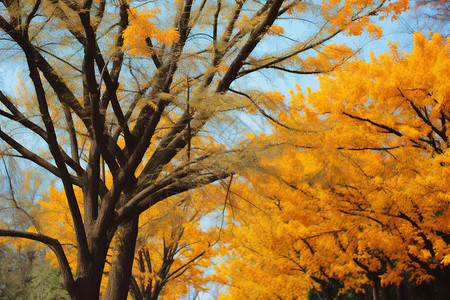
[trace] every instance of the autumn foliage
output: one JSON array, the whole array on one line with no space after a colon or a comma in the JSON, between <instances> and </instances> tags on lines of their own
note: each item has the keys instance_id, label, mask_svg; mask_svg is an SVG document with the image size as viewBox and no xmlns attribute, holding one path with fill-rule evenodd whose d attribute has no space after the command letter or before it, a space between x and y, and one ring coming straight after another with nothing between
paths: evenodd
<instances>
[{"instance_id":1,"label":"autumn foliage","mask_svg":"<svg viewBox=\"0 0 450 300\"><path fill-rule=\"evenodd\" d=\"M33 1L4 0L0 7L1 52L18 66L16 91L0 86L0 154L15 159L28 170L25 175L45 178L39 200L4 197L1 207L18 213L0 222L1 241L40 243L54 265L58 265L66 288L72 299L177 299L193 292L205 291L207 283L213 281L230 287L222 296L235 299L286 298L305 298L309 289L330 294L333 288L360 293L370 284L375 291L407 281L419 285L449 282L448 174L449 68L447 40L437 34L429 38L417 33L412 53L401 53L393 43L390 51L366 62L355 59L356 51L337 38L366 34L375 39L383 34L375 20L392 19L408 9L408 0L386 1L359 0L351 1L236 1L176 0L171 2L39 0ZM281 73L294 76L322 74L320 90L313 92L297 87L288 95L265 84L259 78L281 78ZM14 195L11 167L4 164L10 195ZM255 134L251 119L261 123L266 133ZM217 259L216 273L209 276Z\"/></svg>"},{"instance_id":2,"label":"autumn foliage","mask_svg":"<svg viewBox=\"0 0 450 300\"><path fill-rule=\"evenodd\" d=\"M344 293L349 290L364 292L364 287L370 285L378 293L390 286L399 287L410 281L422 287L434 282L447 290L450 277L450 193L449 110L450 104L449 41L438 34L427 37L416 32L412 53L405 53L398 50L397 44L391 44L390 52L371 57L371 62L355 60L329 74L320 77L320 90L304 93L298 88L291 91L290 110L278 115L285 127L276 126L274 135L256 137L263 146L272 140L282 144L281 152L270 150L270 158L263 158L261 163L270 167L272 174L251 177L251 185L241 183L234 186L234 196L231 204L234 218L230 219L228 242L223 247L223 260L214 279L230 286L223 299L290 299L305 298L309 290L318 290L331 299L332 286ZM239 197L245 197L250 202L240 201Z\"/></svg>"}]
</instances>

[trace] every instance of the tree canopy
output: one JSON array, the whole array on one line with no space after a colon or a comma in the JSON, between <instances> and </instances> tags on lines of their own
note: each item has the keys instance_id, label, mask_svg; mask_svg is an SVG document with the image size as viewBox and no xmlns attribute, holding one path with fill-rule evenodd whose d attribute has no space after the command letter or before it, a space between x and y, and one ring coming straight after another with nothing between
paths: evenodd
<instances>
[{"instance_id":1,"label":"tree canopy","mask_svg":"<svg viewBox=\"0 0 450 300\"><path fill-rule=\"evenodd\" d=\"M426 286L435 283L444 291L444 298L449 297L448 283L450 279L449 166L449 72L450 63L448 40L435 33L429 39L420 33L415 33L413 52L405 53L398 50L397 44L391 44L389 53L373 55L370 62L355 60L329 74L320 77L320 90L303 92L299 87L291 92L290 111L281 113L279 118L287 127L274 127L274 135L254 137L263 145L272 140L285 144L281 153L270 151L268 157L262 157L262 163L272 167L274 173L261 176L254 175L248 184L237 184L234 188L233 204L236 212L232 219L227 243L222 247L223 262L215 279L230 286L225 299L249 298L286 299L305 298L309 290L322 291L328 300L334 297L333 290L363 292L366 285L373 286L374 299L387 299L387 286L401 287L411 281L425 292L424 299L432 299L437 292L436 287L427 291ZM240 197L247 198L249 202L238 201Z\"/></svg>"},{"instance_id":2,"label":"tree canopy","mask_svg":"<svg viewBox=\"0 0 450 300\"><path fill-rule=\"evenodd\" d=\"M260 169L273 169L272 164L260 164L259 154L279 142L297 146L284 150L319 148L323 156L297 150L293 156L311 156L312 163L298 176L307 178L323 168L329 181L319 181L325 187L315 190L307 179L309 190L324 197L351 199L348 205L366 201L358 192L371 194L368 189L380 185L399 172L414 173L407 160L416 155L418 163L445 167L447 110L429 100L448 97L448 91L431 82L434 92L412 90L408 82L377 92L398 102L375 106L376 99L365 98L362 90L349 88L361 82L348 79L348 86L322 87L323 94L309 94L310 103L302 103L302 93L293 93L291 111L283 113L285 97L269 84L263 84L261 78L276 78L281 74L298 75L337 72L356 54L348 45L336 43L337 37L367 33L376 38L383 32L372 20L392 18L407 9L408 1L296 1L274 0L266 1L186 0L174 2L38 0L31 1L3 0L0 7L1 53L20 68L16 92L0 86L1 152L4 157L13 157L53 180L48 195L39 201L31 201L20 216L30 221L25 228L11 218L0 224L0 236L32 240L48 246L55 255L66 288L72 299L126 299L130 284L136 298L141 291L160 289L170 278L201 281L202 259L213 257L212 246L225 232L199 225L201 216L221 209L220 200L230 201L231 184L235 174L250 175ZM411 261L420 267L417 276L436 276L429 270L440 270L439 260L448 260L442 237L425 216L415 219L413 203L410 210L396 216L413 234L395 236L405 245L411 240L422 238L415 250L408 248ZM367 173L368 183L354 188L344 186L344 173L337 177L334 172L343 167L338 153L358 150L369 159L371 154L387 164L400 164L393 172L375 176L378 166L368 165L369 170L351 168L345 175L357 177ZM254 113L282 128L279 139L254 140L240 121ZM357 62L348 65L347 72L358 72L372 84L381 72L373 60L374 74L365 74ZM336 232L334 248L358 250L351 239ZM367 266L382 262L374 257L357 258L349 263L366 265L370 272L381 272L380 268ZM316 144L313 136L297 137L308 144L298 143L290 131L310 133L326 142L327 148ZM281 158L289 182L301 167ZM220 182L226 197L212 199L198 191L219 190ZM342 116L323 120L315 114L335 116L334 107L352 121L341 122ZM383 224L386 213L374 216L361 205L362 214ZM328 107L321 102L325 95L345 97ZM350 208L334 201L334 209L347 216ZM417 116L403 115L402 105L411 105ZM323 280L323 266L316 264L319 280ZM292 182L289 187L302 194L303 188ZM443 208L434 208L430 214L445 215ZM376 127L370 136L362 134L370 125ZM421 65L428 68L435 50ZM431 256L423 257L421 243L425 245ZM443 40L436 37L432 41L445 49ZM410 61L396 51L398 62ZM325 168L320 162L321 157L331 159ZM433 78L427 73L420 73L424 82ZM339 284L356 285L339 277ZM391 154L406 160L388 160ZM270 195L278 183L264 191ZM395 151L411 151L406 157ZM423 174L424 183L432 185L427 176ZM400 185L405 176L394 177ZM349 155L351 161L365 158ZM335 134L340 128L349 134ZM321 210L319 200L313 210ZM433 72L446 72L436 66ZM333 139L342 139L342 143L333 143ZM368 229L376 225L367 221ZM404 72L393 68L392 73Z\"/></svg>"}]
</instances>

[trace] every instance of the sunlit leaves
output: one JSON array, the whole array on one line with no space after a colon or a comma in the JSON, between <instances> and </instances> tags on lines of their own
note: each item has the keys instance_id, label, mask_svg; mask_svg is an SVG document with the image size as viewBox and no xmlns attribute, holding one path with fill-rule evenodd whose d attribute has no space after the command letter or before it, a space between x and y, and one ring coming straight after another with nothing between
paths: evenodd
<instances>
[{"instance_id":1,"label":"sunlit leaves","mask_svg":"<svg viewBox=\"0 0 450 300\"><path fill-rule=\"evenodd\" d=\"M305 286L316 286L331 277L341 280L358 268L339 272L342 264L332 264L332 259L347 259L342 265L352 264L352 257L341 255L342 248L349 247L372 271L383 266L382 259L365 255L371 244L355 246L344 236L349 226L335 221L355 204L367 208L371 202L349 188L340 173L348 172L356 186L375 188L375 193L365 189L360 193L369 198L382 193L378 189L386 178L394 177L395 172L387 172L372 182L365 177L375 176L382 167L363 163L381 154L350 157L345 148L350 140L362 145L369 139L376 145L378 136L365 137L365 127L349 131L350 124L329 117L324 123L322 113L297 92L295 101L299 106L278 115L286 100L280 92L269 90L258 82L248 89L258 71L268 78L277 72L299 74L329 72L338 68L354 54L348 47L333 45L331 40L341 33L360 34L366 29L375 37L379 32L368 17L381 13L388 15L406 9L405 0L396 8L383 1L215 1L178 1L171 2L129 1L32 1L22 4L16 1L3 1L0 26L12 47L3 47L5 54L20 50L23 65L32 78L26 85L28 99L2 97L2 101L8 109L1 112L6 124L34 135L50 152L38 152L39 143L27 145L0 130L3 141L14 149L13 153L44 168L62 181L37 208L36 214L42 214L40 227L50 236L3 230L1 234L36 239L50 246L58 256L65 283L73 298L96 299L101 280L109 276L110 283L104 298L121 293L126 298L138 220L153 225L139 236L138 250L151 253L152 261L135 273L145 283L168 282L171 277L191 283L196 290L202 290L203 269L218 236L217 229L202 227L201 216L219 208L216 201L199 207L200 200L190 201L188 191L226 178L238 172L257 180L264 168L272 176L280 166L286 172L276 179L263 177L271 201L264 209L285 212L280 215L275 214L263 233L257 219L242 222L252 228L252 234L246 237L252 249L269 257L262 266L278 274L273 282L295 288L296 284L287 279L298 270L308 275ZM253 110L279 125L275 116L288 123L284 128L312 134L306 138L275 131L277 141L290 147L272 150L270 137L262 133L246 141L241 115ZM401 124L402 137L421 143L422 131L416 124ZM270 279L248 266L265 285L253 289L249 295L253 299L260 291L270 298L275 292L264 289ZM225 199L229 202L243 202L254 195L254 191L245 191L240 199L229 187ZM167 298L175 298L189 290L184 284L166 293ZM256 151L271 151L270 158L257 165ZM265 248L257 242L260 236L270 237L272 232L275 237ZM235 206L258 217L260 210ZM295 264L297 250L310 249L300 255L300 265ZM299 153L299 149L319 149L319 153ZM124 251L114 251L111 261L110 242ZM230 247L234 246L229 233L222 233ZM304 199L304 210L298 210L298 198ZM296 296L304 294L304 287L297 287ZM338 194L344 201L331 202ZM317 198L322 201L319 207L313 206ZM273 265L273 255L282 263ZM329 257L330 261L320 261L320 256ZM348 171L340 159L351 165ZM420 250L417 257L428 259ZM299 166L298 160L311 162ZM402 90L406 97L411 97L408 91ZM292 244L296 248L283 251ZM334 240L342 241L341 248Z\"/></svg>"},{"instance_id":2,"label":"sunlit leaves","mask_svg":"<svg viewBox=\"0 0 450 300\"><path fill-rule=\"evenodd\" d=\"M360 291L366 285L379 286L400 285L404 280L420 284L431 280L445 286L448 269L450 200L449 195L449 130L446 125L449 119L448 41L437 34L428 37L416 32L412 53L402 53L392 44L390 53L373 56L370 62L356 61L347 62L328 75L321 76L320 91L303 93L299 87L291 93L290 111L281 113L279 119L297 131L283 127L274 127L274 134L268 138L283 141L280 153L272 152L261 163L271 167L272 173L251 177L249 186L235 184L235 193L248 200L248 204L241 202L235 210L238 223L230 228L226 249L234 249L221 267L229 281L228 298L244 296L291 299L300 296L298 288L327 291L331 283L336 284L343 292L349 289ZM268 277L276 283L282 275L284 284L273 287L267 284ZM303 286L295 286L294 282L303 282Z\"/></svg>"},{"instance_id":3,"label":"sunlit leaves","mask_svg":"<svg viewBox=\"0 0 450 300\"><path fill-rule=\"evenodd\" d=\"M151 45L145 39L156 39L158 42L168 46L179 39L179 35L176 29L172 27L166 30L161 29L155 26L151 21L160 10L155 9L148 11L145 10L140 12L130 7L129 14L130 24L123 33L124 39L124 49L130 51L133 55L144 54L151 54L152 52Z\"/></svg>"}]
</instances>

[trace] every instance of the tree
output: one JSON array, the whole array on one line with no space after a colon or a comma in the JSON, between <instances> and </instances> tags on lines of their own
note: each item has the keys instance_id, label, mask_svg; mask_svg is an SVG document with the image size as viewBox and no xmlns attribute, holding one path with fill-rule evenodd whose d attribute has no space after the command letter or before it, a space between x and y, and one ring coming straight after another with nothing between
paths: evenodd
<instances>
[{"instance_id":1,"label":"tree","mask_svg":"<svg viewBox=\"0 0 450 300\"><path fill-rule=\"evenodd\" d=\"M450 19L450 5L447 1L439 0L440 1L434 0L422 0L418 1L415 1L415 4L416 8L425 7L432 10L433 14L427 13L425 15L426 17L436 21L442 25L446 26L446 24Z\"/></svg>"},{"instance_id":2,"label":"tree","mask_svg":"<svg viewBox=\"0 0 450 300\"><path fill-rule=\"evenodd\" d=\"M65 251L58 239L36 229L36 232L0 228L0 235L35 240L48 246L56 255L66 288L73 299L98 299L107 256L112 241L116 238L104 299L125 299L128 291L138 231L138 217L150 207L170 197L230 176L251 159L236 142L212 148L197 148L213 128L230 121L231 111L243 111L256 105L260 112L265 107L274 108L280 98L268 93L259 104L240 87L257 72L273 76L278 71L296 74L307 74L329 71L353 54L348 47L330 46L329 41L340 33L360 34L364 27L374 35L380 30L368 20L377 14L387 16L407 9L407 1L376 1L315 3L275 0L262 3L255 1L178 1L157 5L135 1L73 1L46 0L26 1L4 0L0 20L4 41L2 54L16 59L29 75L29 79L23 78L23 92L20 96L1 91L0 96L3 123L0 136L4 143L3 154L17 156L39 166L57 178L64 191L76 239L76 269L71 268L68 258L72 254ZM322 53L320 63L304 57L313 50ZM18 128L34 138L23 139L14 135ZM300 26L306 30L291 32L282 26ZM82 195L82 210L77 200L76 186ZM110 185L106 181L107 173L112 175Z\"/></svg>"},{"instance_id":3,"label":"tree","mask_svg":"<svg viewBox=\"0 0 450 300\"><path fill-rule=\"evenodd\" d=\"M131 289L132 294L137 299L178 299L192 292L205 291L208 280L204 270L211 264L211 259L216 256L215 246L220 238L221 227L214 226L214 216L219 205L222 200L217 195L221 188L215 184L208 187L189 192L181 198L177 197L158 205L141 216L143 220L138 241L138 249L135 259ZM201 225L201 221L207 219L206 224Z\"/></svg>"},{"instance_id":4,"label":"tree","mask_svg":"<svg viewBox=\"0 0 450 300\"><path fill-rule=\"evenodd\" d=\"M182 194L157 204L140 216L139 229L132 273L130 288L131 295L136 299L157 299L161 295L166 299L179 298L194 290L204 290L208 279L204 276L204 269L209 265L211 258L216 255L212 248L219 239L219 228L212 226L202 226L198 223L205 217L210 219L209 223L213 222L213 214L219 205L220 199L216 196L220 191L220 187L216 185ZM52 187L38 201L38 207L32 212L41 231L58 239L63 246L69 263L72 268L76 267L75 237L69 210L65 201L65 194ZM100 291L103 295L105 291L108 278L109 268L111 262L108 258ZM74 189L81 209L82 209L82 195L80 189ZM57 259L50 253L46 253L53 265L57 267ZM108 257L113 257L112 247L108 252ZM120 242L117 238L111 244Z\"/></svg>"},{"instance_id":5,"label":"tree","mask_svg":"<svg viewBox=\"0 0 450 300\"><path fill-rule=\"evenodd\" d=\"M55 299L69 299L69 296L63 286L58 270L51 266L49 262L44 259L44 253L40 251L34 250L29 247L25 247L21 249L15 249L2 243L0 246L0 299Z\"/></svg>"},{"instance_id":6,"label":"tree","mask_svg":"<svg viewBox=\"0 0 450 300\"><path fill-rule=\"evenodd\" d=\"M449 99L449 40L436 33L427 39L422 33L416 33L412 53L399 52L397 44L390 44L391 51L371 58L370 62L355 60L320 78L320 89L316 92L291 91L291 110L278 116L284 127L275 127L273 136L258 138L263 145L274 139L284 147L280 153L271 150L269 158L263 157L262 163L271 166L275 176L254 177L250 187L243 185L234 187L234 193L251 201L251 205L235 200L237 226L233 227L223 251L231 253L220 267L224 274L215 279L230 285L226 298L275 298L292 299L303 297L309 289L321 290L329 300L335 296L333 288L339 287L341 293L350 290L362 293L367 285L371 285L374 299L388 299L389 287L397 290L397 297L402 299L402 287L412 282L423 295L423 299L445 299L449 297L450 266L448 262L450 251L448 219L450 214L449 189Z\"/></svg>"}]
</instances>

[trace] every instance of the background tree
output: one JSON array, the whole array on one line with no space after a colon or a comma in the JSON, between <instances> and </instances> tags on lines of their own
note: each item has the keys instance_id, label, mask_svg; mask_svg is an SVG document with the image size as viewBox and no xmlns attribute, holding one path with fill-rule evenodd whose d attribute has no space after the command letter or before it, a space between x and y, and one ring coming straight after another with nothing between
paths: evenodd
<instances>
[{"instance_id":1,"label":"background tree","mask_svg":"<svg viewBox=\"0 0 450 300\"><path fill-rule=\"evenodd\" d=\"M398 298L406 297L401 288L412 281L424 299L448 299L450 240L448 222L450 205L448 196L449 148L449 72L448 40L437 33L428 38L416 32L413 51L409 54L399 51L396 44L392 44L390 53L372 57L370 62L355 60L321 78L320 91L303 93L299 88L291 93L291 111L279 115L279 119L286 127L275 127L273 136L259 138L261 145L273 140L283 144L283 150L275 160L277 152L271 151L262 163L272 167L273 176L256 177L251 181L252 187L234 186L234 194L249 199L251 205L235 200L237 225L230 228L228 244L224 245L224 253L231 253L220 268L224 274L215 279L231 285L225 297L275 298L292 299L304 296L308 289L321 290L330 300L334 296L332 287L339 288L341 292L351 289L362 293L367 285L372 286L373 299L387 299L394 288ZM277 282L276 289L267 282Z\"/></svg>"},{"instance_id":2,"label":"background tree","mask_svg":"<svg viewBox=\"0 0 450 300\"><path fill-rule=\"evenodd\" d=\"M353 54L348 47L332 45L328 42L340 33L359 34L365 28L376 36L380 31L368 18L377 15L388 16L406 9L407 1L360 1L306 2L275 0L262 3L251 1L198 1L189 0L139 6L141 1L70 1L48 0L25 1L3 0L0 15L0 27L3 33L2 55L15 58L28 76L23 78L24 96L8 94L3 88L0 93L2 124L0 136L4 143L3 154L21 157L46 170L58 179L64 191L76 241L76 253L67 253L57 238L35 228L35 232L0 228L0 235L34 240L47 245L56 255L66 288L73 299L98 299L107 256L111 243L115 239L107 285L104 297L108 299L125 299L128 291L138 231L138 217L150 207L170 197L227 177L246 164L253 155L246 155L234 140L214 149L192 148L194 138L201 140L215 128L223 129L228 122L238 119L231 111L242 111L255 105L262 111L262 107L274 108L281 99L275 92L257 102L241 87L257 72L273 76L273 70L296 74L307 74L329 71ZM319 62L306 58L308 51L324 53ZM10 133L19 127L27 138L20 138ZM76 255L76 269L71 268L69 258ZM82 206L77 200L77 192L82 195ZM107 174L111 174L111 183L106 182ZM256 95L267 90L257 88Z\"/></svg>"},{"instance_id":3,"label":"background tree","mask_svg":"<svg viewBox=\"0 0 450 300\"><path fill-rule=\"evenodd\" d=\"M51 266L49 262L44 259L44 253L35 249L29 247L25 247L21 249L15 249L5 244L0 244L0 299L42 299L51 299L55 300L60 299L70 299L64 287L58 270Z\"/></svg>"},{"instance_id":4,"label":"background tree","mask_svg":"<svg viewBox=\"0 0 450 300\"><path fill-rule=\"evenodd\" d=\"M47 184L42 180L42 176L33 170L24 170L13 157L6 157L4 156L0 158L0 212L1 224L6 228L21 230L26 230L31 226L38 226L35 218L33 215L33 210L37 202L39 195L39 186ZM0 241L4 241L1 237Z\"/></svg>"},{"instance_id":5,"label":"background tree","mask_svg":"<svg viewBox=\"0 0 450 300\"><path fill-rule=\"evenodd\" d=\"M130 292L138 299L161 299L179 298L188 294L193 291L205 291L208 280L204 273L205 269L211 264L211 260L216 254L213 248L218 240L220 229L210 224L202 226L199 222L204 218L212 218L211 209L217 210L217 196L207 197L203 191L196 191L180 200L175 198L176 202L161 203L156 216L145 216L148 221L143 227L141 231L146 233L141 235L138 241L139 245L133 272L133 287ZM171 204L171 208L166 207Z\"/></svg>"},{"instance_id":6,"label":"background tree","mask_svg":"<svg viewBox=\"0 0 450 300\"><path fill-rule=\"evenodd\" d=\"M427 13L425 14L427 18L437 21L439 25L440 24L446 26L446 25L450 20L450 5L448 1L442 0L418 0L420 1L415 1L415 5L417 9L418 8L424 7L430 9L431 9L432 13ZM445 34L444 31L443 34Z\"/></svg>"}]
</instances>

